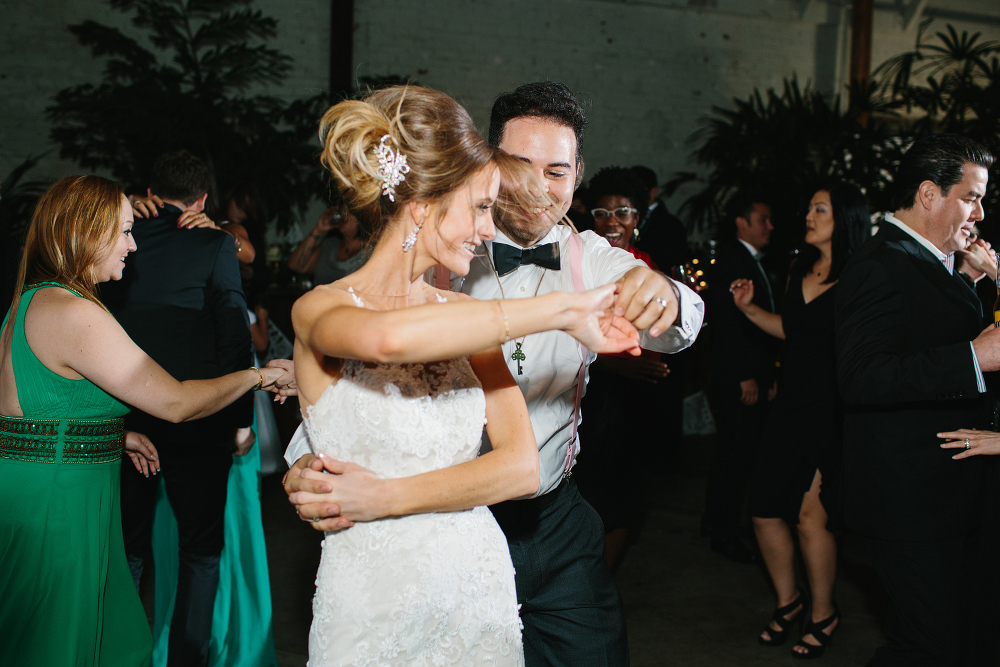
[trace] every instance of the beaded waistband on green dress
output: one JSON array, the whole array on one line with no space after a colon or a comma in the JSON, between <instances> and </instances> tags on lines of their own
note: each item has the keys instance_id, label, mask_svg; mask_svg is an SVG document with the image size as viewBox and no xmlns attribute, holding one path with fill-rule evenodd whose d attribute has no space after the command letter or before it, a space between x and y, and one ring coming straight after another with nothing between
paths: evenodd
<instances>
[{"instance_id":1,"label":"beaded waistband on green dress","mask_svg":"<svg viewBox=\"0 0 1000 667\"><path fill-rule=\"evenodd\" d=\"M50 420L0 416L0 458L46 463L70 463L95 464L112 462L121 458L124 450L125 434L124 419L120 418L97 420Z\"/></svg>"}]
</instances>

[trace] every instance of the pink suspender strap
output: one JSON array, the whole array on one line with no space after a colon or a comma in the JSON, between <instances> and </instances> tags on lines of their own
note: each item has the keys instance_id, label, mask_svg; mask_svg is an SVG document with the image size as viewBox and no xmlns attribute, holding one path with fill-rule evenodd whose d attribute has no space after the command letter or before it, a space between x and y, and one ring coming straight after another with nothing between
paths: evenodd
<instances>
[{"instance_id":1,"label":"pink suspender strap","mask_svg":"<svg viewBox=\"0 0 1000 667\"><path fill-rule=\"evenodd\" d=\"M445 291L451 291L450 271L444 265L435 265L435 287L440 290Z\"/></svg>"},{"instance_id":2,"label":"pink suspender strap","mask_svg":"<svg viewBox=\"0 0 1000 667\"><path fill-rule=\"evenodd\" d=\"M586 362L588 350L581 342L580 347L582 358L578 374L575 395L575 404L571 432L571 439L568 444L563 476L568 479L571 474L571 470L577 437L578 425L580 418L581 403L585 385ZM582 258L583 244L582 237L576 233L571 233L569 239L569 256L571 273L575 292L581 292L585 291L582 273Z\"/></svg>"}]
</instances>

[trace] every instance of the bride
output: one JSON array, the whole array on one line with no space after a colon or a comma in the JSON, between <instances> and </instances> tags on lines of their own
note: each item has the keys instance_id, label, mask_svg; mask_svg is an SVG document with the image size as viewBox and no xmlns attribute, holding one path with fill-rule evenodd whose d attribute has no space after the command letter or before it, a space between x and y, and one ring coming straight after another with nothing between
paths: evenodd
<instances>
[{"instance_id":1,"label":"bride","mask_svg":"<svg viewBox=\"0 0 1000 667\"><path fill-rule=\"evenodd\" d=\"M327 111L321 123L322 160L375 245L370 260L355 273L303 295L293 308L296 374L308 437L317 454L341 461L329 483L345 529L326 533L318 575L310 640L310 666L400 663L419 665L523 665L513 571L505 537L484 505L534 493L539 482L537 449L522 394L507 369L498 344L533 332L563 330L596 351L636 351L637 334L629 323L611 314L615 285L579 294L553 293L538 298L483 302L430 287L421 276L438 263L459 275L467 274L476 247L495 235L491 210L497 202L522 215L536 215L550 205L530 196L530 174L518 161L486 143L464 109L446 94L409 85L382 90L361 101L343 101ZM494 448L477 458L484 425Z\"/></svg>"}]
</instances>

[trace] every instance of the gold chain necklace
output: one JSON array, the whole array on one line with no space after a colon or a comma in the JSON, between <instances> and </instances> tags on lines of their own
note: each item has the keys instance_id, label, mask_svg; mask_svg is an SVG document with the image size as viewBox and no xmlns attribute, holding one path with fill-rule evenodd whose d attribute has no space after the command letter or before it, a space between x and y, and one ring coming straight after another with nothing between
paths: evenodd
<instances>
[{"instance_id":1,"label":"gold chain necklace","mask_svg":"<svg viewBox=\"0 0 1000 667\"><path fill-rule=\"evenodd\" d=\"M526 360L526 356L523 351L522 346L527 335L521 337L520 341L515 340L515 350L510 354L510 359L517 362L517 375L523 375L522 362ZM491 254L488 250L485 254L490 264L491 269L497 281L501 294L501 299L505 301L506 297L500 279L498 271L496 270ZM549 269L542 267L542 273L540 277L534 293L533 298L537 296L541 283L544 278L545 272Z\"/></svg>"}]
</instances>

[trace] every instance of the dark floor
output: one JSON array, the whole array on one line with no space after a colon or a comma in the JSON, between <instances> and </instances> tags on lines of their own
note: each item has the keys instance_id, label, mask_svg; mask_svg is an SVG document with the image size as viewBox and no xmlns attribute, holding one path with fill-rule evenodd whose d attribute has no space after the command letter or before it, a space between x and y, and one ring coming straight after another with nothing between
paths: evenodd
<instances>
[{"instance_id":1,"label":"dark floor","mask_svg":"<svg viewBox=\"0 0 1000 667\"><path fill-rule=\"evenodd\" d=\"M757 645L756 636L766 623L775 604L762 566L733 563L709 550L707 540L699 536L701 510L713 437L686 437L683 449L676 452L668 469L653 479L650 488L650 510L642 529L616 575L626 606L632 662L634 666L673 665L723 667L803 664L790 656L791 641L776 649ZM321 536L297 518L280 486L280 474L265 478L263 486L263 519L267 538L274 613L274 637L281 667L305 666L315 571L318 563ZM864 665L882 640L880 626L885 604L880 587L856 538L848 535L842 539L840 573L835 593L844 616L832 647L821 660L825 667Z\"/></svg>"}]
</instances>

